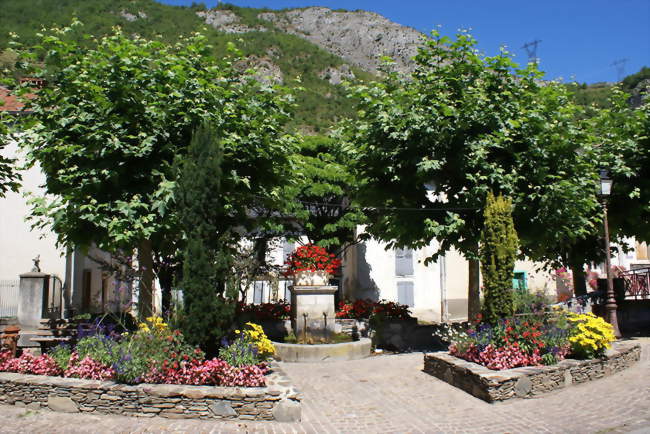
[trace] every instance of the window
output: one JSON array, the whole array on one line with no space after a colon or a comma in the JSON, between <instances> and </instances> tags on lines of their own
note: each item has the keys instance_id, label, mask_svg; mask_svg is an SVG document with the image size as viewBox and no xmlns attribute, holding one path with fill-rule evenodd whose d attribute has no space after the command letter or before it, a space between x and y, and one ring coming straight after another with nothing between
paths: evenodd
<instances>
[{"instance_id":1,"label":"window","mask_svg":"<svg viewBox=\"0 0 650 434\"><path fill-rule=\"evenodd\" d=\"M414 286L413 282L397 282L398 298L398 303L406 305L410 307L414 307Z\"/></svg>"},{"instance_id":2,"label":"window","mask_svg":"<svg viewBox=\"0 0 650 434\"><path fill-rule=\"evenodd\" d=\"M519 292L526 292L528 291L527 284L527 273L522 271L516 271L514 272L513 283L513 289L514 289Z\"/></svg>"},{"instance_id":3,"label":"window","mask_svg":"<svg viewBox=\"0 0 650 434\"><path fill-rule=\"evenodd\" d=\"M413 259L413 251L410 249L395 249L395 274L398 276L411 276L414 274Z\"/></svg>"}]
</instances>

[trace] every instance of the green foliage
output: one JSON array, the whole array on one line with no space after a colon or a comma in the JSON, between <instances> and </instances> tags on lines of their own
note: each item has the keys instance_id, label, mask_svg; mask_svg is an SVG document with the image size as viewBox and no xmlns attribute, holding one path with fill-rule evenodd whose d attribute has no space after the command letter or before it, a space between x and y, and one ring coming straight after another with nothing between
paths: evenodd
<instances>
[{"instance_id":1,"label":"green foliage","mask_svg":"<svg viewBox=\"0 0 650 434\"><path fill-rule=\"evenodd\" d=\"M277 202L278 192L285 181L287 157L293 150L293 138L284 132L291 101L282 87L264 85L235 68L236 53L219 60L213 58L205 36L195 34L170 46L161 41L127 36L119 30L94 42L89 49L79 45L69 35L81 32L81 24L75 21L72 27L43 33L38 50L21 49L21 60L29 73L47 79L48 84L30 106L34 115L24 119L29 132L23 141L29 150L32 164L39 163L45 175L47 195L32 199L35 226L51 226L62 245L88 246L92 243L109 252L132 252L135 247L151 245L152 257L176 256L183 244L174 197L177 175L173 160L184 155L193 129L203 121L209 121L220 133L224 154L222 183L227 194L222 197L222 227L244 226L248 230L260 224L251 220L248 210L253 198L271 209ZM144 285L140 293L143 298L149 291ZM147 248L138 251L146 259Z\"/></svg>"},{"instance_id":2,"label":"green foliage","mask_svg":"<svg viewBox=\"0 0 650 434\"><path fill-rule=\"evenodd\" d=\"M17 169L15 159L0 155L0 198L5 197L6 193L10 191L17 192L20 185L21 176ZM9 138L9 129L10 117L7 113L0 111L0 151L3 151L7 146Z\"/></svg>"},{"instance_id":3,"label":"green foliage","mask_svg":"<svg viewBox=\"0 0 650 434\"><path fill-rule=\"evenodd\" d=\"M514 314L531 314L540 313L544 311L548 305L552 304L555 300L550 296L541 291L537 292L517 291L513 291Z\"/></svg>"},{"instance_id":4,"label":"green foliage","mask_svg":"<svg viewBox=\"0 0 650 434\"><path fill-rule=\"evenodd\" d=\"M67 370L69 366L69 361L72 351L69 345L64 344L60 344L53 349L48 353L55 361L58 367L63 371Z\"/></svg>"},{"instance_id":5,"label":"green foliage","mask_svg":"<svg viewBox=\"0 0 650 434\"><path fill-rule=\"evenodd\" d=\"M609 199L609 217L612 235L616 237L633 236L640 240L650 240L650 100L638 108L631 108L627 103L628 95L620 90L615 89L610 100L610 108L600 111L590 120L595 143L595 160L601 168L607 169L614 182L612 193Z\"/></svg>"},{"instance_id":6,"label":"green foliage","mask_svg":"<svg viewBox=\"0 0 650 434\"><path fill-rule=\"evenodd\" d=\"M484 227L482 232L480 249L481 267L485 297L484 299L483 314L485 321L491 324L496 324L500 319L512 316L514 312L512 281L514 274L514 267L518 251L518 239L512 216L512 201L500 195L496 197L490 192L487 197L484 213Z\"/></svg>"},{"instance_id":7,"label":"green foliage","mask_svg":"<svg viewBox=\"0 0 650 434\"><path fill-rule=\"evenodd\" d=\"M650 67L643 66L641 70L634 74L628 76L624 78L621 82L621 86L622 90L628 93L637 87L637 86L641 81L650 79Z\"/></svg>"},{"instance_id":8,"label":"green foliage","mask_svg":"<svg viewBox=\"0 0 650 434\"><path fill-rule=\"evenodd\" d=\"M440 243L438 255L455 246L469 258L474 258L484 218L480 212L488 192L492 191L512 197L514 217L522 243L522 252L533 259L552 263L562 256L564 246L574 244L592 232L599 222L596 212L598 205L593 187L597 176L592 161L590 138L579 118L581 109L571 102L565 87L552 83L541 84L541 75L533 65L518 70L507 51L492 57L483 57L475 50L476 40L462 32L454 42L435 33L415 58L416 70L408 80L391 73L381 82L356 87L353 92L360 101L359 122L351 123L347 131L356 154L355 165L362 187L359 196L363 205L383 207L369 213L368 232L394 245L417 248L425 246L435 239Z\"/></svg>"},{"instance_id":9,"label":"green foliage","mask_svg":"<svg viewBox=\"0 0 650 434\"><path fill-rule=\"evenodd\" d=\"M217 137L214 128L207 124L203 124L195 131L186 156L181 163L180 176L178 180L177 200L182 228L187 240L181 286L183 290L183 313L181 321L181 327L189 342L200 346L210 354L214 354L217 343L226 333L233 319L236 301L227 289L227 276L229 272L229 260L226 249L230 246L229 231L235 223L228 223L229 211L227 204L223 199L229 192L222 187L223 169L223 147Z\"/></svg>"},{"instance_id":10,"label":"green foliage","mask_svg":"<svg viewBox=\"0 0 650 434\"><path fill-rule=\"evenodd\" d=\"M354 241L356 226L363 222L363 213L353 202L359 186L357 179L351 171L351 158L339 141L328 137L315 136L304 137L298 153L292 156L295 175L286 189L287 201L295 206L290 211L298 218L299 226L296 235L306 235L311 242L336 253L346 244Z\"/></svg>"},{"instance_id":11,"label":"green foliage","mask_svg":"<svg viewBox=\"0 0 650 434\"><path fill-rule=\"evenodd\" d=\"M219 357L228 363L229 365L237 367L249 365L254 365L259 363L255 346L242 337L238 337L229 345L220 349L219 352Z\"/></svg>"}]
</instances>

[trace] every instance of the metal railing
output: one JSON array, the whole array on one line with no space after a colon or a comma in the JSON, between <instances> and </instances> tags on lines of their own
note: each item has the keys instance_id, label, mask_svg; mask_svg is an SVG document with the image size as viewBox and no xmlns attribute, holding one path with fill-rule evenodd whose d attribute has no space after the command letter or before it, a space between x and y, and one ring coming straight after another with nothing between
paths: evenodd
<instances>
[{"instance_id":1,"label":"metal railing","mask_svg":"<svg viewBox=\"0 0 650 434\"><path fill-rule=\"evenodd\" d=\"M623 272L621 275L624 281L625 287L625 298L633 297L635 300L642 299L650 299L650 267L644 267Z\"/></svg>"},{"instance_id":2,"label":"metal railing","mask_svg":"<svg viewBox=\"0 0 650 434\"><path fill-rule=\"evenodd\" d=\"M19 292L20 280L0 280L0 317L14 317L17 315L19 300Z\"/></svg>"}]
</instances>

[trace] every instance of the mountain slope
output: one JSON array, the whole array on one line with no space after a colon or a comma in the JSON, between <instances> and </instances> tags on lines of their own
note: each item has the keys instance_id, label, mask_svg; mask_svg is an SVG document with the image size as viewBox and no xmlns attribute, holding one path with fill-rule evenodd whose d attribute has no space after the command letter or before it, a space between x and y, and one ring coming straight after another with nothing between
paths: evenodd
<instances>
[{"instance_id":1,"label":"mountain slope","mask_svg":"<svg viewBox=\"0 0 650 434\"><path fill-rule=\"evenodd\" d=\"M152 0L15 0L0 0L0 52L8 46L10 32L18 34L21 41L29 45L37 41L36 35L43 27L66 26L75 16L84 23L83 33L97 36L108 33L113 26L121 26L126 33L132 33L151 38L158 36L169 42L175 41L179 36L199 30L204 31L215 48L215 55L224 55L228 42L234 42L247 58L247 64L258 68L260 77L301 89L296 92L297 109L291 126L312 133L318 133L328 129L340 118L354 115L351 102L346 97L342 82L371 79L379 64L379 53L395 57L398 69L407 70L421 35L414 30L394 23L376 14L361 11L357 12L334 11L324 8L316 8L276 11L222 5L215 9L206 10L204 6L180 7L165 5ZM0 58L0 69L4 63ZM368 30L359 33L360 28Z\"/></svg>"}]
</instances>

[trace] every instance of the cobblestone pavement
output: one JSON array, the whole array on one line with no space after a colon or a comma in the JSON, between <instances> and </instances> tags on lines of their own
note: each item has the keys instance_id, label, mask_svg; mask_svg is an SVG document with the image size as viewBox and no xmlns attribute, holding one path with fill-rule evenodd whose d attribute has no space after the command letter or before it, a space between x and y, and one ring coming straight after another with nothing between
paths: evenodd
<instances>
[{"instance_id":1,"label":"cobblestone pavement","mask_svg":"<svg viewBox=\"0 0 650 434\"><path fill-rule=\"evenodd\" d=\"M503 433L614 433L623 432L650 433L650 339L643 337L642 361L628 370L594 382L575 386L534 399L488 404L422 372L423 360L421 353L379 356L357 361L314 364L283 364L283 368L303 393L303 421L298 424L189 421L157 418L146 419L101 415L61 414L44 410L36 412L10 406L0 406L0 432L71 433L76 432L222 432L351 433L355 432L374 433L455 433L459 432L476 433L494 432Z\"/></svg>"}]
</instances>

